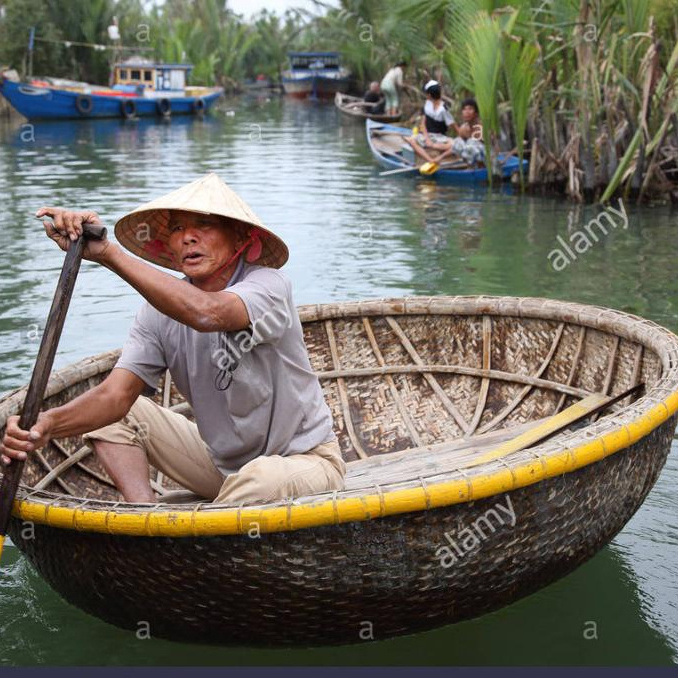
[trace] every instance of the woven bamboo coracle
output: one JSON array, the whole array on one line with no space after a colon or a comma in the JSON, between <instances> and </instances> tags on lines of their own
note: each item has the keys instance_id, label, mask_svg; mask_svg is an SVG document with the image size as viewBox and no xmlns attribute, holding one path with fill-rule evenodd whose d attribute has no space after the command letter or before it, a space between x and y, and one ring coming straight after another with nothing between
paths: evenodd
<instances>
[{"instance_id":1,"label":"woven bamboo coracle","mask_svg":"<svg viewBox=\"0 0 678 678\"><path fill-rule=\"evenodd\" d=\"M608 309L542 299L481 297L418 297L300 307L306 343L334 417L335 428L348 468L345 490L257 506L223 506L193 499L189 504L168 504L178 487L154 471L157 505L125 504L97 460L80 439L55 440L28 460L9 534L41 574L67 601L113 624L133 630L149 623L152 637L227 645L304 646L360 642L423 630L481 615L533 592L572 571L613 538L636 511L655 482L669 452L678 410L678 337L648 320ZM486 454L591 394L615 395L643 383L643 395L629 395L609 408L530 447L501 456ZM118 351L82 361L51 376L46 407L58 406L100 382L115 365ZM190 409L167 377L157 388L158 402L191 416ZM0 426L21 408L24 390L7 395L0 405ZM511 521L498 507L511 506Z\"/></svg>"}]
</instances>

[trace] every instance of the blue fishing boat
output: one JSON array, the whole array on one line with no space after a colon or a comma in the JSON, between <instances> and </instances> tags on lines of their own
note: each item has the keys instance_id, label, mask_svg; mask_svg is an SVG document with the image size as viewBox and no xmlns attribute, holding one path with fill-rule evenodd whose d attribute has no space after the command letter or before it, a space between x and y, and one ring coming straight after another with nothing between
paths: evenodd
<instances>
[{"instance_id":1,"label":"blue fishing boat","mask_svg":"<svg viewBox=\"0 0 678 678\"><path fill-rule=\"evenodd\" d=\"M417 170L414 151L402 138L412 136L412 129L366 120L367 141L371 151L376 160L384 167L390 170L403 170L403 174L409 170L418 176L422 176ZM443 167L427 177L451 183L468 184L487 182L488 178L486 168L447 168ZM513 174L519 172L520 162L517 157L507 154L498 154L496 160L502 179L510 179ZM527 170L528 162L523 160L523 172Z\"/></svg>"},{"instance_id":2,"label":"blue fishing boat","mask_svg":"<svg viewBox=\"0 0 678 678\"><path fill-rule=\"evenodd\" d=\"M188 64L160 64L136 57L113 65L113 87L107 87L54 78L32 79L24 82L11 79L6 73L0 73L0 92L15 109L26 118L47 120L53 119L106 118L115 117L130 118L150 116L164 117L205 113L224 92L221 87L190 87L185 83L192 67Z\"/></svg>"},{"instance_id":3,"label":"blue fishing boat","mask_svg":"<svg viewBox=\"0 0 678 678\"><path fill-rule=\"evenodd\" d=\"M334 98L336 92L346 92L350 85L350 72L341 66L340 55L336 52L289 52L288 56L290 61L290 68L282 73L282 82L285 93L298 98Z\"/></svg>"}]
</instances>

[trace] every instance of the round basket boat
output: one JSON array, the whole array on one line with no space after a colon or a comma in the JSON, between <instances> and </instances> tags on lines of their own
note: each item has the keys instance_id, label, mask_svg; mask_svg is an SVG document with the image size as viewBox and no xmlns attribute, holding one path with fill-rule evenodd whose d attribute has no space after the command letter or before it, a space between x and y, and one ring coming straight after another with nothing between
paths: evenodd
<instances>
[{"instance_id":1,"label":"round basket boat","mask_svg":"<svg viewBox=\"0 0 678 678\"><path fill-rule=\"evenodd\" d=\"M52 442L28 462L10 528L10 537L53 588L74 605L113 624L132 630L149 623L152 636L184 641L239 645L315 645L359 642L423 630L481 615L529 594L572 571L612 539L636 511L655 482L669 452L678 410L678 337L649 321L607 309L541 299L476 297L411 298L300 307L311 362L322 383L348 467L345 490L265 505L232 507L207 503L167 504L178 488L154 471L153 484L159 496L157 505L124 504L97 460L77 438ZM115 365L117 351L85 360L52 376L46 406L58 406L100 382ZM155 396L161 404L190 415L190 409L166 378ZM23 390L7 396L0 406L0 425L21 408ZM592 399L599 405L574 418L567 416ZM625 398L610 398L642 384Z\"/></svg>"}]
</instances>

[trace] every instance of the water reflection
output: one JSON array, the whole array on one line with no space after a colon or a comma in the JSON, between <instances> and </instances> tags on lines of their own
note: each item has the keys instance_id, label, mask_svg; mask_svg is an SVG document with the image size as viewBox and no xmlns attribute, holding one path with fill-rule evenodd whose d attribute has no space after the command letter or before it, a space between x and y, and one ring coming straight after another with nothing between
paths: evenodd
<instances>
[{"instance_id":1,"label":"water reflection","mask_svg":"<svg viewBox=\"0 0 678 678\"><path fill-rule=\"evenodd\" d=\"M36 121L30 123L14 119L7 127L3 136L3 142L21 150L41 153L38 149L65 148L72 152L77 152L78 147L82 146L104 152L104 157L113 150L123 151L133 149L137 143L156 143L176 139L179 133L185 138L190 128L192 134L198 133L201 128L218 126L219 118L212 116L194 118L187 116L179 116L172 119L157 120L150 118L139 118L134 120L118 119L95 119L79 121Z\"/></svg>"}]
</instances>

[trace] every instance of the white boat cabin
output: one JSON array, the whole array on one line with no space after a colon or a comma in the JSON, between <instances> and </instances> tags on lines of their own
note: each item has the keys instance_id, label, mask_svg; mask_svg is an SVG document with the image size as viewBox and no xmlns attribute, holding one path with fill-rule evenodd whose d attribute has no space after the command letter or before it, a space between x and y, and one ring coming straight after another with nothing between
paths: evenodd
<instances>
[{"instance_id":1,"label":"white boat cabin","mask_svg":"<svg viewBox=\"0 0 678 678\"><path fill-rule=\"evenodd\" d=\"M290 69L292 72L313 71L339 71L341 64L341 58L338 52L289 52L288 57L290 61Z\"/></svg>"},{"instance_id":2,"label":"white boat cabin","mask_svg":"<svg viewBox=\"0 0 678 678\"><path fill-rule=\"evenodd\" d=\"M192 65L186 64L166 64L156 63L145 60L136 59L114 64L113 70L113 86L117 89L137 88L142 87L147 94L175 92L183 92L187 84L187 75L192 69Z\"/></svg>"}]
</instances>

